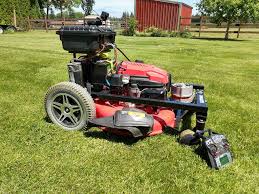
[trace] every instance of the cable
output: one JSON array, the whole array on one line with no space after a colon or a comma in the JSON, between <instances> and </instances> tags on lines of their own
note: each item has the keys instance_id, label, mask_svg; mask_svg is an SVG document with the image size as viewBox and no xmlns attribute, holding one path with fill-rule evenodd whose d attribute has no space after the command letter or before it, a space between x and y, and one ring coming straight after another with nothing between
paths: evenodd
<instances>
[{"instance_id":1,"label":"cable","mask_svg":"<svg viewBox=\"0 0 259 194\"><path fill-rule=\"evenodd\" d=\"M116 49L118 49L121 53L121 55L122 53L124 57L130 62L132 61L126 56L126 55L120 48L116 47Z\"/></svg>"}]
</instances>

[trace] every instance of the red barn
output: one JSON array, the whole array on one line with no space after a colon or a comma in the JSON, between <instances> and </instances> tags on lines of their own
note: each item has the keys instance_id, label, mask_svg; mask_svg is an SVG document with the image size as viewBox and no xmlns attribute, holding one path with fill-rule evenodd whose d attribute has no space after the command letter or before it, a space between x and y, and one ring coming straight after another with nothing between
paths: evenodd
<instances>
[{"instance_id":1,"label":"red barn","mask_svg":"<svg viewBox=\"0 0 259 194\"><path fill-rule=\"evenodd\" d=\"M152 26L165 30L174 31L180 30L180 29L190 25L191 21L190 17L192 16L192 7L186 4L169 0L135 0L135 12L136 18L138 21L138 25L139 31L143 31L143 30ZM188 19L183 19L186 18Z\"/></svg>"}]
</instances>

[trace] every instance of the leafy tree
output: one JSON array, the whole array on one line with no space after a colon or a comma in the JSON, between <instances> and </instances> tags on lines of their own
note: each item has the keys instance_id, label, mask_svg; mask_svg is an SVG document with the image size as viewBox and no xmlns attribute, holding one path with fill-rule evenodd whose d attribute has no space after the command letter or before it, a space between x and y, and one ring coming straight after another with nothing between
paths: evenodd
<instances>
[{"instance_id":1,"label":"leafy tree","mask_svg":"<svg viewBox=\"0 0 259 194\"><path fill-rule=\"evenodd\" d=\"M46 8L47 2L49 0L30 0L30 4L33 9L33 7L36 8L39 15L44 15L44 8Z\"/></svg>"},{"instance_id":2,"label":"leafy tree","mask_svg":"<svg viewBox=\"0 0 259 194\"><path fill-rule=\"evenodd\" d=\"M84 11L85 11L85 15L88 16L86 15L91 15L92 11L93 11L93 7L95 3L95 0L82 0L82 2L81 6Z\"/></svg>"},{"instance_id":3,"label":"leafy tree","mask_svg":"<svg viewBox=\"0 0 259 194\"><path fill-rule=\"evenodd\" d=\"M123 12L122 17L121 16L122 21L124 21L128 20L130 16L128 12Z\"/></svg>"},{"instance_id":4,"label":"leafy tree","mask_svg":"<svg viewBox=\"0 0 259 194\"><path fill-rule=\"evenodd\" d=\"M136 33L137 24L137 20L133 17L132 17L129 19L128 26L122 33L123 35L128 36L134 36Z\"/></svg>"},{"instance_id":5,"label":"leafy tree","mask_svg":"<svg viewBox=\"0 0 259 194\"><path fill-rule=\"evenodd\" d=\"M80 5L81 1L79 0L52 0L52 4L53 4L55 8L60 9L60 14L61 18L63 18L63 14L64 10L72 7L78 7Z\"/></svg>"},{"instance_id":6,"label":"leafy tree","mask_svg":"<svg viewBox=\"0 0 259 194\"><path fill-rule=\"evenodd\" d=\"M42 8L40 7L39 0L30 0L30 17L33 18L39 18L42 14L43 13L44 13Z\"/></svg>"},{"instance_id":7,"label":"leafy tree","mask_svg":"<svg viewBox=\"0 0 259 194\"><path fill-rule=\"evenodd\" d=\"M0 19L2 24L12 24L13 22L13 13L14 9L16 12L17 24L21 27L22 27L26 28L28 25L27 18L30 14L31 4L30 5L30 0L22 0L24 1L16 0L0 0Z\"/></svg>"},{"instance_id":8,"label":"leafy tree","mask_svg":"<svg viewBox=\"0 0 259 194\"><path fill-rule=\"evenodd\" d=\"M45 4L47 12L46 14L46 18L49 19L49 12L51 12L50 15L51 13L50 17L53 17L54 10L52 9L51 8L51 2L52 4L51 0L45 0ZM55 14L54 15L55 17Z\"/></svg>"},{"instance_id":9,"label":"leafy tree","mask_svg":"<svg viewBox=\"0 0 259 194\"><path fill-rule=\"evenodd\" d=\"M206 15L212 17L212 20L219 25L224 22L228 23L227 24L227 27L225 35L225 40L229 39L229 33L230 25L234 22L239 21L246 22L250 20L255 20L257 16L258 18L259 6L259 1L257 0L202 0L197 4L198 8L201 13L201 14Z\"/></svg>"},{"instance_id":10,"label":"leafy tree","mask_svg":"<svg viewBox=\"0 0 259 194\"><path fill-rule=\"evenodd\" d=\"M75 12L73 8L71 7L69 7L68 10L68 14L69 18L75 18Z\"/></svg>"},{"instance_id":11,"label":"leafy tree","mask_svg":"<svg viewBox=\"0 0 259 194\"><path fill-rule=\"evenodd\" d=\"M75 18L80 19L84 18L84 14L81 12L75 12Z\"/></svg>"},{"instance_id":12,"label":"leafy tree","mask_svg":"<svg viewBox=\"0 0 259 194\"><path fill-rule=\"evenodd\" d=\"M54 10L50 8L50 12L49 17L51 19L55 19L56 16Z\"/></svg>"}]
</instances>

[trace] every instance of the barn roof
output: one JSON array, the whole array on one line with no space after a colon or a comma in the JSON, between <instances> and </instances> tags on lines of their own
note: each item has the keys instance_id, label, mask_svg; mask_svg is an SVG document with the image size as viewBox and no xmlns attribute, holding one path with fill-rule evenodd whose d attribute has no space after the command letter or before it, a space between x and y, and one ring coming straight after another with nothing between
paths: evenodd
<instances>
[{"instance_id":1,"label":"barn roof","mask_svg":"<svg viewBox=\"0 0 259 194\"><path fill-rule=\"evenodd\" d=\"M193 9L193 7L187 4L180 2L172 0L150 0L152 1L156 1L168 3L176 4L180 4Z\"/></svg>"}]
</instances>

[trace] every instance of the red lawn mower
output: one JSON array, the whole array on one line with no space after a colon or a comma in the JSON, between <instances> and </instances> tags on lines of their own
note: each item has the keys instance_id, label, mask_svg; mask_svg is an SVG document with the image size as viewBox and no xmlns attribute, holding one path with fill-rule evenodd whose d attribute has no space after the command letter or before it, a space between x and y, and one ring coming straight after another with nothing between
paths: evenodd
<instances>
[{"instance_id":1,"label":"red lawn mower","mask_svg":"<svg viewBox=\"0 0 259 194\"><path fill-rule=\"evenodd\" d=\"M144 64L143 61L137 60L133 62L115 45L116 32L102 24L108 19L108 14L103 12L101 16L83 26L63 26L57 33L60 37L64 49L73 54L73 58L68 65L69 78L69 82L60 83L50 88L45 99L45 107L47 114L51 121L66 130L86 130L92 127L99 127L101 130L124 136L130 136L136 138L158 135L162 133L166 129L177 130L183 120L190 120L191 115L196 114L196 126L190 130L184 130L180 133L180 142L188 145L196 143L204 138L203 144L207 140L217 136L217 141L212 141L222 143L220 152L215 151L216 143L211 146L206 146L214 152L211 152L214 158L218 157L219 165L223 166L232 160L228 147L229 145L224 136L220 137L214 134L210 133L209 137L204 137L208 108L204 95L204 86L195 84L173 83L171 74L163 70L152 65ZM123 54L127 60L119 63L118 58L118 52ZM114 52L114 58L109 57L112 49ZM83 54L78 59L77 55L78 53ZM220 157L224 159L224 161L220 163Z\"/></svg>"}]
</instances>

